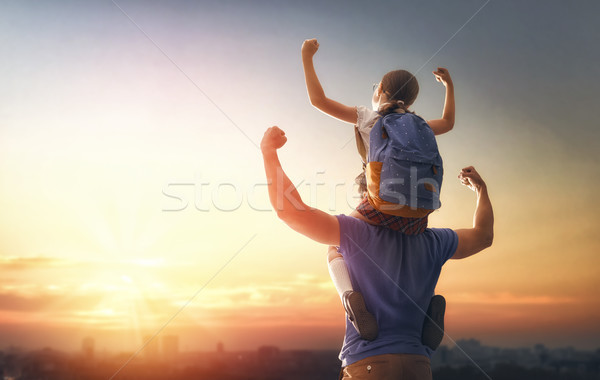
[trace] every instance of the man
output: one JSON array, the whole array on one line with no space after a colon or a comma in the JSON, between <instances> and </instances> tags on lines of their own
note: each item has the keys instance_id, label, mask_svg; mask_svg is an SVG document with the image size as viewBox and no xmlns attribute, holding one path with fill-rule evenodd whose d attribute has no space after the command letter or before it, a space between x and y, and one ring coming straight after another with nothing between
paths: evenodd
<instances>
[{"instance_id":1,"label":"man","mask_svg":"<svg viewBox=\"0 0 600 380\"><path fill-rule=\"evenodd\" d=\"M477 253L490 246L493 240L493 212L485 183L473 167L464 168L458 176L462 183L477 193L477 207L475 212L473 228L456 230L444 229L428 229L422 234L409 236L395 231L371 225L361 220L343 215L334 216L304 204L293 184L284 172L278 159L277 152L287 141L285 133L277 127L271 127L265 133L261 145L268 184L269 198L279 218L296 231L320 243L339 247L348 267L354 288L365 296L367 307L376 317L380 333L374 341L367 341L360 338L356 330L347 322L345 338L340 355L343 368L340 379L396 379L419 380L431 379L430 358L433 351L421 342L424 317L443 265L449 259L461 259Z\"/></svg>"}]
</instances>

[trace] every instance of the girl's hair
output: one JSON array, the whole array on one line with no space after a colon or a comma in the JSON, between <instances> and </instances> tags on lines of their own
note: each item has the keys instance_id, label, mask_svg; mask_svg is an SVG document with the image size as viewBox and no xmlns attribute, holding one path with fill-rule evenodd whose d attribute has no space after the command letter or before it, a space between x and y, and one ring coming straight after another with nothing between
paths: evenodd
<instances>
[{"instance_id":1,"label":"girl's hair","mask_svg":"<svg viewBox=\"0 0 600 380\"><path fill-rule=\"evenodd\" d=\"M363 166L363 170L355 179L355 184L359 185L357 190L360 195L364 194L368 190L367 185L365 168Z\"/></svg>"},{"instance_id":2,"label":"girl's hair","mask_svg":"<svg viewBox=\"0 0 600 380\"><path fill-rule=\"evenodd\" d=\"M417 97L419 90L418 80L409 72L405 70L393 70L384 75L381 82L382 91L387 94L389 100L379 108L379 113L383 116L393 112L399 108L408 113L408 107L413 104Z\"/></svg>"}]
</instances>

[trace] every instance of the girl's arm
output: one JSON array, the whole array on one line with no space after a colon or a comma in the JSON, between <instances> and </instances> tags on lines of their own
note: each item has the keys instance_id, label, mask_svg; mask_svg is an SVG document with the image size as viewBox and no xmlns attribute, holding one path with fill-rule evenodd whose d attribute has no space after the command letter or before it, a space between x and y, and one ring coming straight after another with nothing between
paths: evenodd
<instances>
[{"instance_id":1,"label":"girl's arm","mask_svg":"<svg viewBox=\"0 0 600 380\"><path fill-rule=\"evenodd\" d=\"M453 82L447 69L443 68L438 68L438 71L433 72L437 81L442 83L446 88L445 101L442 118L428 121L428 123L436 136L452 130L455 120L455 102Z\"/></svg>"},{"instance_id":2,"label":"girl's arm","mask_svg":"<svg viewBox=\"0 0 600 380\"><path fill-rule=\"evenodd\" d=\"M355 125L357 121L357 112L356 107L347 106L331 99L327 98L321 85L316 73L313 62L313 55L317 52L319 45L316 39L304 40L301 51L306 84L309 98L312 105L326 114L338 119Z\"/></svg>"}]
</instances>

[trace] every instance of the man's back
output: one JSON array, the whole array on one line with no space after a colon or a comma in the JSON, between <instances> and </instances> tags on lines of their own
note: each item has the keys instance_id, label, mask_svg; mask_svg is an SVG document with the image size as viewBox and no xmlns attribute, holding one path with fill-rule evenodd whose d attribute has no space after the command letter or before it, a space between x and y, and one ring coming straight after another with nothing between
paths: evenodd
<instances>
[{"instance_id":1,"label":"man's back","mask_svg":"<svg viewBox=\"0 0 600 380\"><path fill-rule=\"evenodd\" d=\"M362 222L343 216L336 216L308 206L303 201L293 183L283 170L276 151L288 141L285 133L276 126L265 131L261 144L270 201L279 218L296 231L320 243L335 246L340 246L352 263L352 271L358 273L369 270L373 273L373 286L362 276L355 281L357 290L373 292L375 296L368 300L375 312L386 320L377 322L383 327L381 336L373 342L360 342L348 334L344 346L343 360L346 364L361 356L369 356L349 366L344 365L342 376L346 378L362 378L366 375L378 379L431 379L430 365L426 350L414 337L419 335L414 328L423 321L426 302L421 299L425 294L431 296L441 267L448 258L463 259L479 252L491 246L494 238L494 219L492 207L485 182L473 166L463 168L458 177L461 183L476 192L477 199L472 228L449 230L427 230L424 234L409 238L390 239L385 230L375 231L378 227L365 226ZM392 301L387 305L373 305L373 300L384 300L394 287L401 294L406 293L403 300L396 292L390 297ZM394 334L401 342L401 347L393 347L393 343L387 344L387 334ZM431 268L431 274L419 275L416 271L422 268ZM408 350L424 350L423 354L400 354ZM402 249L402 256L394 261L386 261L397 254ZM429 256L415 255L415 252L435 252ZM378 351L389 351L399 354L378 354ZM408 326L410 331L402 332L400 326ZM374 244L380 238L388 244ZM419 310L420 317L413 315L414 310ZM372 242L374 247L370 250L361 247L368 247ZM371 269L365 269L370 261ZM371 250L373 256L366 255ZM422 245L417 243L422 238ZM413 273L410 268L417 268ZM398 268L399 273L392 272ZM422 291L414 290L421 287Z\"/></svg>"},{"instance_id":2,"label":"man's back","mask_svg":"<svg viewBox=\"0 0 600 380\"><path fill-rule=\"evenodd\" d=\"M437 282L442 266L455 252L458 242L457 234L449 229L428 229L421 235L404 235L395 231L370 225L354 218L341 215L337 217L340 224L340 250L348 267L354 289L362 293L368 309L375 315L379 328L379 335L376 340L369 342L361 339L355 329L347 322L345 341L340 356L344 366L374 355L397 353L415 354L431 356L432 351L421 344L421 331L426 311Z\"/></svg>"}]
</instances>

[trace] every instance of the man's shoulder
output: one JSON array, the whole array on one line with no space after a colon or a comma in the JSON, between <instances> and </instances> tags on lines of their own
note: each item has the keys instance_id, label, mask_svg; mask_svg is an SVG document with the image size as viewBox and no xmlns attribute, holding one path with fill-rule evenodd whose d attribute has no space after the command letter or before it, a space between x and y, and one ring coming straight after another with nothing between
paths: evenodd
<instances>
[{"instance_id":1,"label":"man's shoulder","mask_svg":"<svg viewBox=\"0 0 600 380\"><path fill-rule=\"evenodd\" d=\"M379 232L383 234L387 234L400 237L405 236L419 236L417 235L405 235L404 233L380 226L371 224L363 220L344 214L339 214L335 216L338 220L341 229L352 229ZM455 230L448 228L428 228L420 235L426 239L451 239L457 236Z\"/></svg>"},{"instance_id":2,"label":"man's shoulder","mask_svg":"<svg viewBox=\"0 0 600 380\"><path fill-rule=\"evenodd\" d=\"M432 247L436 252L437 254L441 255L443 262L447 260L452 257L458 245L458 236L456 232L452 229L448 228L428 228L425 233L428 233L430 236Z\"/></svg>"},{"instance_id":3,"label":"man's shoulder","mask_svg":"<svg viewBox=\"0 0 600 380\"><path fill-rule=\"evenodd\" d=\"M453 229L449 228L427 228L426 231L427 232L436 236L451 236L456 235L456 233Z\"/></svg>"},{"instance_id":4,"label":"man's shoulder","mask_svg":"<svg viewBox=\"0 0 600 380\"><path fill-rule=\"evenodd\" d=\"M457 236L456 232L452 229L448 228L427 228L424 233L428 239L443 242L457 240Z\"/></svg>"},{"instance_id":5,"label":"man's shoulder","mask_svg":"<svg viewBox=\"0 0 600 380\"><path fill-rule=\"evenodd\" d=\"M407 240L416 242L420 240L425 240L443 242L457 240L457 235L455 231L449 228L427 228L422 234L416 235L405 235L404 233L380 226L371 224L367 222L357 218L343 214L338 214L336 217L340 225L340 233L350 234L350 236L378 234L379 240L387 240L386 237L390 238L399 239L410 236L415 237L420 237L420 239L409 239Z\"/></svg>"},{"instance_id":6,"label":"man's shoulder","mask_svg":"<svg viewBox=\"0 0 600 380\"><path fill-rule=\"evenodd\" d=\"M364 246L370 241L373 235L379 228L378 226L374 226L366 222L351 216L341 214L336 216L338 220L340 228L340 241L342 246L349 248L352 246Z\"/></svg>"},{"instance_id":7,"label":"man's shoulder","mask_svg":"<svg viewBox=\"0 0 600 380\"><path fill-rule=\"evenodd\" d=\"M367 229L374 226L364 221L354 217L347 215L343 214L339 214L335 216L337 218L341 228L343 227L352 228L356 228Z\"/></svg>"}]
</instances>

